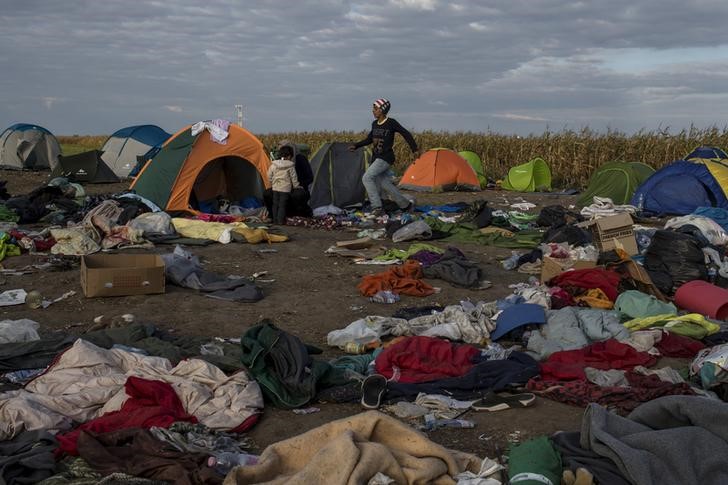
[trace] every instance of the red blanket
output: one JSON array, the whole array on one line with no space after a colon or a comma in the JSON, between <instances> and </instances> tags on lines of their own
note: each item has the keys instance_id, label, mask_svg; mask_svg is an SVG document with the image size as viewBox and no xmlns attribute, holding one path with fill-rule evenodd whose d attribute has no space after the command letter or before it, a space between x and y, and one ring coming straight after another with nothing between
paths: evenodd
<instances>
[{"instance_id":1,"label":"red blanket","mask_svg":"<svg viewBox=\"0 0 728 485\"><path fill-rule=\"evenodd\" d=\"M655 363L657 359L645 352L640 352L628 345L613 339L595 343L581 349L555 352L540 366L541 372L541 378L545 381L585 380L584 367L590 367L603 370L614 369L622 369L629 370L639 365L649 367Z\"/></svg>"},{"instance_id":2,"label":"red blanket","mask_svg":"<svg viewBox=\"0 0 728 485\"><path fill-rule=\"evenodd\" d=\"M417 336L406 338L386 348L377 357L375 363L376 371L390 380L394 375L394 380L403 383L417 383L434 381L446 378L461 376L467 373L473 366L473 360L480 352L477 348L470 345L458 345L442 339L429 337Z\"/></svg>"},{"instance_id":3,"label":"red blanket","mask_svg":"<svg viewBox=\"0 0 728 485\"><path fill-rule=\"evenodd\" d=\"M154 426L166 428L176 421L187 421L196 423L197 419L191 415L187 414L182 404L171 385L165 382L148 380L132 376L128 378L125 384L125 392L129 396L119 411L110 412L83 424L68 433L56 435L60 445L58 451L74 455L78 454L76 445L79 434L83 429L101 433L134 427L149 428Z\"/></svg>"}]
</instances>

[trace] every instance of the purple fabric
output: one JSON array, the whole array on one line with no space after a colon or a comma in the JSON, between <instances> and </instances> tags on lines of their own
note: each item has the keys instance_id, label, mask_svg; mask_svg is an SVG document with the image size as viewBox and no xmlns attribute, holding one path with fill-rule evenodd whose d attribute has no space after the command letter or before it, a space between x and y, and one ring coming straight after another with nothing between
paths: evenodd
<instances>
[{"instance_id":1,"label":"purple fabric","mask_svg":"<svg viewBox=\"0 0 728 485\"><path fill-rule=\"evenodd\" d=\"M419 262L423 267L427 267L437 262L441 258L442 254L427 250L422 250L415 253L408 258Z\"/></svg>"}]
</instances>

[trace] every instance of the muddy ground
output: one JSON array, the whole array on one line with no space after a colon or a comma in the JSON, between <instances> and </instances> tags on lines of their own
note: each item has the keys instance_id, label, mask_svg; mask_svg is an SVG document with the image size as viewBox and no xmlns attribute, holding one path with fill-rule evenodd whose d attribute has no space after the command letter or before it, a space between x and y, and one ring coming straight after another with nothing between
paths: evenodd
<instances>
[{"instance_id":1,"label":"muddy ground","mask_svg":"<svg viewBox=\"0 0 728 485\"><path fill-rule=\"evenodd\" d=\"M53 299L70 290L76 290L76 295L44 309L31 309L23 305L1 308L2 319L30 318L40 323L45 331L59 330L76 323L91 323L95 316L133 313L138 321L151 323L179 334L230 337L240 337L248 327L265 317L272 319L278 326L308 342L325 349L324 357L343 355L339 350L327 348L325 342L326 334L368 314L391 315L400 307L435 304L452 304L464 299L491 300L510 294L508 284L526 281L526 275L503 270L498 261L510 254L510 250L472 244L456 244L471 259L480 262L494 287L478 291L456 288L441 280L428 280L431 285L442 288L441 293L423 298L404 296L400 302L390 305L372 303L358 293L356 286L364 275L381 271L383 267L352 264L347 258L326 256L323 252L337 241L356 238L356 233L348 230L329 231L287 226L283 231L290 237L290 241L273 245L276 253L259 253L264 246L235 243L188 248L202 259L206 269L226 274L249 276L257 272L267 271L265 278L276 281L261 284L266 298L254 304L233 303L207 298L191 290L168 286L165 294L145 296L86 299L82 294L78 267L61 272L40 272L19 276L5 276L0 290L19 288L39 290L46 299ZM429 433L431 439L452 448L492 457L510 442L562 430L578 430L583 409L539 398L532 408L486 413L469 412L463 417L477 422L475 429L437 430ZM303 415L268 407L262 419L250 433L259 452L268 444L300 433L326 422L361 412L360 406L321 403L319 413ZM500 191L484 191L480 193L417 194L417 202L435 204L486 199L495 208L506 208L505 199L512 203L525 199L541 206L555 204L573 204L574 196L514 194ZM48 181L47 173L0 171L0 180L7 180L7 188L12 195L24 194ZM43 258L25 255L3 259L2 264L5 269L22 268ZM127 184L85 186L89 194L125 191ZM394 244L383 240L381 246L407 248L409 243ZM153 250L158 253L170 252L174 247L161 245ZM447 243L435 241L435 245L446 247ZM68 332L77 332L79 327L71 327Z\"/></svg>"}]
</instances>

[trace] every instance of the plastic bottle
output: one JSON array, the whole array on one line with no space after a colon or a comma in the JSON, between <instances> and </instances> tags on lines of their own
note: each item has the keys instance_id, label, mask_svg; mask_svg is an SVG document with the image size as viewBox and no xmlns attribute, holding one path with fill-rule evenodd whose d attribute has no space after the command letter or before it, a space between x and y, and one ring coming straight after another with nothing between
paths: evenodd
<instances>
[{"instance_id":1,"label":"plastic bottle","mask_svg":"<svg viewBox=\"0 0 728 485\"><path fill-rule=\"evenodd\" d=\"M350 342L345 345L343 350L349 354L363 354L378 347L379 344L376 342L365 344Z\"/></svg>"},{"instance_id":2,"label":"plastic bottle","mask_svg":"<svg viewBox=\"0 0 728 485\"><path fill-rule=\"evenodd\" d=\"M638 214L642 214L644 207L644 195L645 194L641 193L638 198L637 211Z\"/></svg>"},{"instance_id":3,"label":"plastic bottle","mask_svg":"<svg viewBox=\"0 0 728 485\"><path fill-rule=\"evenodd\" d=\"M516 268L518 264L518 260L520 259L520 255L519 253L514 251L510 257L503 261L502 260L502 265L505 270L512 270Z\"/></svg>"},{"instance_id":4,"label":"plastic bottle","mask_svg":"<svg viewBox=\"0 0 728 485\"><path fill-rule=\"evenodd\" d=\"M248 466L257 464L258 460L258 456L245 453L224 452L220 452L208 458L208 466L215 469L219 474L226 475L233 468L237 466Z\"/></svg>"}]
</instances>

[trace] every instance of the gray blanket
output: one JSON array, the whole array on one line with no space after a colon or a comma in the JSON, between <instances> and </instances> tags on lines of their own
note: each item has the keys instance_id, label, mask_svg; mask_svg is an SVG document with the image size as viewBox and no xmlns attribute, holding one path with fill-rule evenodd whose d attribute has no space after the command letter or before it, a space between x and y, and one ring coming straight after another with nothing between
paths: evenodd
<instances>
[{"instance_id":1,"label":"gray blanket","mask_svg":"<svg viewBox=\"0 0 728 485\"><path fill-rule=\"evenodd\" d=\"M637 408L626 418L611 413L597 404L592 404L587 408L582 422L581 446L613 460L624 475L633 483L639 485L683 485L687 484L718 485L728 484L728 467L725 462L728 455L728 403L699 396L667 396L646 403Z\"/></svg>"}]
</instances>

